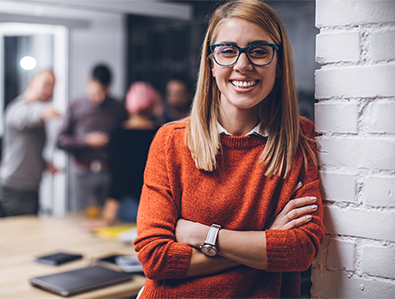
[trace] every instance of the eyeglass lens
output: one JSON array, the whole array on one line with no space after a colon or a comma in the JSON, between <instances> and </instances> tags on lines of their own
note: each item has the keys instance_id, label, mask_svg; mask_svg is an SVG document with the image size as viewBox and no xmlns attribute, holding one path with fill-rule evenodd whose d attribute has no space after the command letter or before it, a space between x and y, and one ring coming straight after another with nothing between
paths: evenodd
<instances>
[{"instance_id":1,"label":"eyeglass lens","mask_svg":"<svg viewBox=\"0 0 395 299\"><path fill-rule=\"evenodd\" d=\"M270 63L274 55L274 51L272 47L268 45L258 45L250 47L247 51L247 54L250 60L253 64L260 65L265 65ZM234 64L238 58L240 54L240 50L234 46L228 45L220 45L215 48L213 52L214 57L218 64L226 66Z\"/></svg>"}]
</instances>

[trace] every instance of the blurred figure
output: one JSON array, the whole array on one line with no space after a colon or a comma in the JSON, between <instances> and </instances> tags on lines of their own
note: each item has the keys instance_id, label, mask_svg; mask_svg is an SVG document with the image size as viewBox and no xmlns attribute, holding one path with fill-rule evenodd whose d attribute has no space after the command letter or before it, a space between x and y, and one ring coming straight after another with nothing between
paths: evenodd
<instances>
[{"instance_id":1,"label":"blurred figure","mask_svg":"<svg viewBox=\"0 0 395 299\"><path fill-rule=\"evenodd\" d=\"M104 65L97 65L94 68L86 84L87 98L79 99L71 103L67 111L63 126L60 131L57 142L57 146L73 155L75 164L73 173L74 183L73 187L74 195L71 199L70 207L71 211L78 211L86 209L88 215L94 217L99 214L98 209L102 206L107 195L110 179L108 155L108 149L109 135L112 130L121 125L123 121L127 119L127 114L121 102L110 97L109 93L112 76L109 68ZM96 207L92 209L87 209L88 207Z\"/></svg>"},{"instance_id":2,"label":"blurred figure","mask_svg":"<svg viewBox=\"0 0 395 299\"><path fill-rule=\"evenodd\" d=\"M166 89L166 109L165 113L166 117L166 121L172 121L181 119L189 115L192 98L189 83L185 76L178 75L174 77L167 82Z\"/></svg>"},{"instance_id":3,"label":"blurred figure","mask_svg":"<svg viewBox=\"0 0 395 299\"><path fill-rule=\"evenodd\" d=\"M117 217L122 221L131 222L136 222L137 211L141 192L143 184L143 175L150 144L158 128L157 124L152 119L152 115L156 107L161 104L162 100L161 96L150 84L143 82L136 82L131 85L126 97L125 106L129 114L129 119L123 123L122 128L116 129L111 135L109 147L109 157L111 165L111 181L109 195L105 203L102 215L102 219L95 221L88 222L83 225L85 229L90 230L100 227L111 225Z\"/></svg>"},{"instance_id":4,"label":"blurred figure","mask_svg":"<svg viewBox=\"0 0 395 299\"><path fill-rule=\"evenodd\" d=\"M55 77L52 70L42 70L30 79L25 93L12 100L6 109L5 114L5 129L3 145L3 156L0 169L0 180L1 184L0 193L0 204L3 216L32 215L38 214L39 206L39 187L43 171L46 169L52 173L57 172L52 163L46 163L43 157L43 151L46 141L45 123L60 116L55 110L52 103L47 103L52 99L55 82Z\"/></svg>"}]
</instances>

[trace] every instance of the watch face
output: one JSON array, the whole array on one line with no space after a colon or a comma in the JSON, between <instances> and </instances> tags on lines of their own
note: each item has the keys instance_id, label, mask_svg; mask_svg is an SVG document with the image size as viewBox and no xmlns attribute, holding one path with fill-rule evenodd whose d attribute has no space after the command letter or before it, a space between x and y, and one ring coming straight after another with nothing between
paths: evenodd
<instances>
[{"instance_id":1,"label":"watch face","mask_svg":"<svg viewBox=\"0 0 395 299\"><path fill-rule=\"evenodd\" d=\"M215 256L217 253L217 251L215 247L211 245L206 244L201 247L201 252L208 256Z\"/></svg>"}]
</instances>

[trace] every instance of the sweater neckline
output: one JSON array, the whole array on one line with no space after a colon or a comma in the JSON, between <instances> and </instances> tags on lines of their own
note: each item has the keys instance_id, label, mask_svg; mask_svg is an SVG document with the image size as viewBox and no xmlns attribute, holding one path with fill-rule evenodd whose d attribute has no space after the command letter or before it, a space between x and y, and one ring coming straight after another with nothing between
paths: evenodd
<instances>
[{"instance_id":1,"label":"sweater neckline","mask_svg":"<svg viewBox=\"0 0 395 299\"><path fill-rule=\"evenodd\" d=\"M256 134L253 134L245 136L234 136L223 134L221 134L221 142L222 146L232 148L236 148L241 149L246 148L250 148L262 145L266 143L268 137L264 137Z\"/></svg>"}]
</instances>

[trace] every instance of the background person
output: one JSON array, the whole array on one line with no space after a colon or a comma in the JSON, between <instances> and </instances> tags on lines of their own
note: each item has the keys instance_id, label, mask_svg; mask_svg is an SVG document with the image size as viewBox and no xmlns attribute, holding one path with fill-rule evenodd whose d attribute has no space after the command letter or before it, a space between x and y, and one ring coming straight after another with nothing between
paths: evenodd
<instances>
[{"instance_id":1,"label":"background person","mask_svg":"<svg viewBox=\"0 0 395 299\"><path fill-rule=\"evenodd\" d=\"M53 104L49 103L53 95L55 80L54 73L50 70L42 70L30 79L25 93L12 100L5 110L5 130L3 142L2 157L0 172L0 203L3 207L3 216L12 216L32 214L37 214L39 209L39 187L43 171L47 168L53 174L56 170L52 163L47 163L43 157L43 151L46 141L46 136L45 123L60 116L56 111Z\"/></svg>"},{"instance_id":2,"label":"background person","mask_svg":"<svg viewBox=\"0 0 395 299\"><path fill-rule=\"evenodd\" d=\"M159 130L151 146L146 168L144 185L139 208L137 223L138 237L134 242L147 279L140 298L281 298L300 298L300 271L307 269L318 252L325 235L325 229L322 222L323 212L313 138L315 134L312 122L299 117L292 65L291 50L284 28L273 10L261 1L256 0L228 1L214 12L203 44L199 76L190 118L184 121L167 125Z\"/></svg>"},{"instance_id":3,"label":"background person","mask_svg":"<svg viewBox=\"0 0 395 299\"><path fill-rule=\"evenodd\" d=\"M153 138L157 131L158 126L152 119L153 110L163 101L160 95L153 86L145 82L135 82L130 87L126 97L125 106L129 114L129 119L124 122L122 126L111 133L109 147L109 159L111 166L111 182L109 190L109 196L106 200L102 213L102 219L82 224L85 229L89 230L110 225L118 218L123 221L128 222L136 222L137 213L143 181L143 176L149 148Z\"/></svg>"},{"instance_id":4,"label":"background person","mask_svg":"<svg viewBox=\"0 0 395 299\"><path fill-rule=\"evenodd\" d=\"M167 122L181 119L189 115L192 99L191 90L189 82L186 78L186 76L176 75L169 80L166 85L165 117Z\"/></svg>"},{"instance_id":5,"label":"background person","mask_svg":"<svg viewBox=\"0 0 395 299\"><path fill-rule=\"evenodd\" d=\"M74 195L71 199L70 209L73 211L79 211L92 206L102 206L107 195L110 181L108 154L108 145L110 132L121 125L124 120L127 119L127 114L121 102L114 99L109 95L111 80L112 78L110 70L106 65L99 64L93 68L91 75L86 84L87 97L76 100L70 104L66 113L65 119L58 136L57 145L59 148L67 151L74 157L73 186Z\"/></svg>"}]
</instances>

